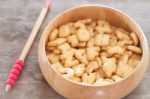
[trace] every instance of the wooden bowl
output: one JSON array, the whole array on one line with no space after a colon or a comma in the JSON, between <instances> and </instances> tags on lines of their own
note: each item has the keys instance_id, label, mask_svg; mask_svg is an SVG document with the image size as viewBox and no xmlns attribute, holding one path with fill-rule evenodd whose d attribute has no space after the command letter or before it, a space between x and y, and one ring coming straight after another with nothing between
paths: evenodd
<instances>
[{"instance_id":1,"label":"wooden bowl","mask_svg":"<svg viewBox=\"0 0 150 99\"><path fill-rule=\"evenodd\" d=\"M45 78L51 87L60 94L65 97L71 99L118 99L123 97L130 93L139 83L142 79L146 70L148 65L149 55L148 44L146 39L142 30L136 22L130 17L124 13L116 9L110 7L102 6L96 6L90 5L92 6L81 6L69 9L70 10L65 11L57 16L49 23L41 37L39 45L38 53L38 57L41 70ZM133 32L137 33L138 36L140 41L140 44L143 50L141 61L139 64L131 74L127 77L122 80L122 81L114 83L110 85L104 86L95 86L85 85L73 82L64 78L59 74L54 71L49 62L46 55L45 46L48 40L48 36L49 34L54 28L71 21L76 21L80 19L84 19L85 18L91 18L94 20L100 19L108 21L111 24L117 27L121 27L129 31L129 32L133 31Z\"/></svg>"}]
</instances>

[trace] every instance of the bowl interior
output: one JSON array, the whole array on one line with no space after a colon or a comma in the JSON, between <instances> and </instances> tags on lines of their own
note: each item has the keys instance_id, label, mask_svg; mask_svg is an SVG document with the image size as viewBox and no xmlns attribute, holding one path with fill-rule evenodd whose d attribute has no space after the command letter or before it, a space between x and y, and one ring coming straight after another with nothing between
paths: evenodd
<instances>
[{"instance_id":1,"label":"bowl interior","mask_svg":"<svg viewBox=\"0 0 150 99\"><path fill-rule=\"evenodd\" d=\"M70 22L75 22L75 21L87 18L92 18L94 20L98 20L100 19L108 21L111 25L118 27L120 27L128 31L129 32L135 32L137 35L140 41L140 46L142 47L143 51L141 61L143 60L143 55L145 52L145 46L146 46L145 42L147 42L144 36L143 32L139 26L134 20L124 13L116 9L110 7L102 6L80 6L82 7L78 7L67 10L57 16L52 20L48 26L48 30L46 34L47 35L45 39L45 47L48 40L48 36L54 28L56 28L63 24Z\"/></svg>"}]
</instances>

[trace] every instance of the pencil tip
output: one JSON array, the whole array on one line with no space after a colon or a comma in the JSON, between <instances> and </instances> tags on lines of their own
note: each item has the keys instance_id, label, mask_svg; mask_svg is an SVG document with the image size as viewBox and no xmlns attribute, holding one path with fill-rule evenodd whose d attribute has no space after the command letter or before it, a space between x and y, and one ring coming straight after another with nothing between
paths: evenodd
<instances>
[{"instance_id":1,"label":"pencil tip","mask_svg":"<svg viewBox=\"0 0 150 99\"><path fill-rule=\"evenodd\" d=\"M48 9L49 8L51 7L51 0L46 0L44 7Z\"/></svg>"},{"instance_id":2,"label":"pencil tip","mask_svg":"<svg viewBox=\"0 0 150 99\"><path fill-rule=\"evenodd\" d=\"M7 84L6 87L5 92L7 92L11 89L11 85Z\"/></svg>"}]
</instances>

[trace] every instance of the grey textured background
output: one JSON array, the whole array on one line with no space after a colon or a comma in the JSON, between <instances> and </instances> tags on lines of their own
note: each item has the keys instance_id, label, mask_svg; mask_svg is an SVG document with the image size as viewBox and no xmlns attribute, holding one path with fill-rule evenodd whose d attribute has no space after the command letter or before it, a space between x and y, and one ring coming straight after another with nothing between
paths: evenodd
<instances>
[{"instance_id":1,"label":"grey textured background","mask_svg":"<svg viewBox=\"0 0 150 99\"><path fill-rule=\"evenodd\" d=\"M149 14L150 8L150 0L53 0L51 11L50 11L36 38L28 57L27 58L24 69L20 77L17 82L16 86L10 92L6 93L4 92L5 86L4 82L7 76L9 71L11 68L11 66L18 57L29 35L43 5L44 0L0 0L0 99L63 99L63 97L56 93L47 83L43 77L41 72L39 68L37 57L37 51L39 40L44 28L52 18L56 16L59 13L71 7L76 6L83 4L101 4L110 6L121 10L125 12L130 16L132 17L139 23L143 30L149 42L150 36L150 17L149 19L150 13ZM137 88L130 94L126 97L123 99L150 99L150 69L149 69L146 74L143 80Z\"/></svg>"}]
</instances>

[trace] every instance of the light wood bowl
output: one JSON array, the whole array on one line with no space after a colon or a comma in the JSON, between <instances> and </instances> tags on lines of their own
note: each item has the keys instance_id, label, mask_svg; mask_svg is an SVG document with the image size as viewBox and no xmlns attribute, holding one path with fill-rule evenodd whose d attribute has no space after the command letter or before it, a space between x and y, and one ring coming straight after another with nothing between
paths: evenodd
<instances>
[{"instance_id":1,"label":"light wood bowl","mask_svg":"<svg viewBox=\"0 0 150 99\"><path fill-rule=\"evenodd\" d=\"M116 9L110 7L102 6L96 6L92 5L90 6L81 6L69 9L70 10L65 11L54 18L48 25L44 31L44 32L40 40L38 52L38 57L41 70L45 78L51 87L60 94L65 97L71 99L119 99L125 96L135 89L135 88L139 83L142 79L146 70L148 65L149 55L148 44L146 39L142 30L136 22L130 17L124 13ZM143 50L142 58L140 63L130 75L122 80L122 81L114 83L110 85L104 86L94 86L79 84L71 81L64 78L59 74L55 72L48 60L46 55L45 46L47 42L49 33L56 27L57 27L65 23L72 21L76 21L80 19L84 19L85 18L91 18L94 20L100 19L108 21L111 24L117 27L121 27L131 32L131 31L136 32L138 36L140 41L140 44Z\"/></svg>"}]
</instances>

